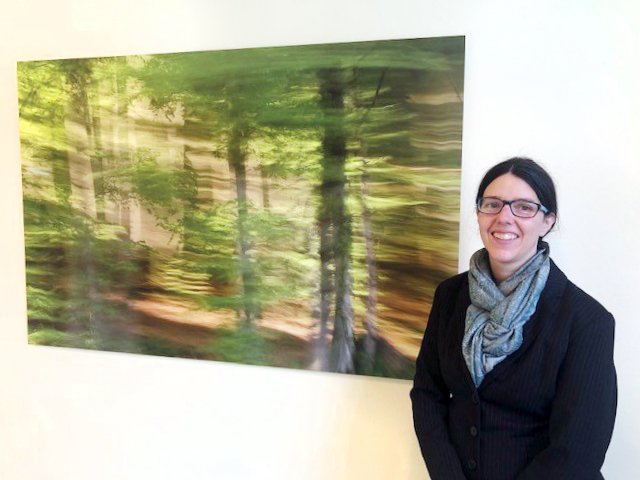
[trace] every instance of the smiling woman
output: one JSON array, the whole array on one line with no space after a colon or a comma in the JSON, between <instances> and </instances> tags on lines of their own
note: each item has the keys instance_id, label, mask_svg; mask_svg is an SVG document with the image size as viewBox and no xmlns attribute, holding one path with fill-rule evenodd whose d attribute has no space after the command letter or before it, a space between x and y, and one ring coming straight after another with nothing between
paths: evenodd
<instances>
[{"instance_id":1,"label":"smiling woman","mask_svg":"<svg viewBox=\"0 0 640 480\"><path fill-rule=\"evenodd\" d=\"M614 318L600 304L569 281L549 257L549 245L541 239L554 227L558 211L554 184L547 172L529 158L512 158L496 165L485 174L476 196L478 226L484 247L472 256L469 271L446 280L437 289L417 364L412 393L414 422L423 455L432 479L485 479L498 480L550 478L601 479L600 471L613 429L617 398L616 374L613 359Z\"/></svg>"}]
</instances>

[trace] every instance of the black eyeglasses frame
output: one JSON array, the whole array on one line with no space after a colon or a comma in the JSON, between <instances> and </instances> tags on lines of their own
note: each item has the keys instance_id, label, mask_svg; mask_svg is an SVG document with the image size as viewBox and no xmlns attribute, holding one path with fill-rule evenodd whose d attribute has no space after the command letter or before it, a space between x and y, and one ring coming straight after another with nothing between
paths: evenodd
<instances>
[{"instance_id":1,"label":"black eyeglasses frame","mask_svg":"<svg viewBox=\"0 0 640 480\"><path fill-rule=\"evenodd\" d=\"M521 218L532 218L536 216L539 211L542 211L545 215L549 213L548 208L541 204L529 200L521 199L517 199L509 201L503 200L497 197L480 197L476 203L476 207L479 212L489 215L496 215L500 213L505 206L508 205L511 212L514 216ZM513 209L512 204L517 202L525 202L532 205L536 205L537 209L534 214L528 217L516 214ZM480 208L481 204L485 199L489 199L496 200L503 204L497 212L483 212Z\"/></svg>"}]
</instances>

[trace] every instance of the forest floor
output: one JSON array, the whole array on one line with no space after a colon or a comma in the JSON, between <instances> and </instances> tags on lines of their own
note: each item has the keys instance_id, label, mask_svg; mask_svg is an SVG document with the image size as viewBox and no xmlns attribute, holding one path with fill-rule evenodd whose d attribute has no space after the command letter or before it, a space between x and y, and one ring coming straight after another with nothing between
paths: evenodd
<instances>
[{"instance_id":1,"label":"forest floor","mask_svg":"<svg viewBox=\"0 0 640 480\"><path fill-rule=\"evenodd\" d=\"M243 353L250 355L253 352L223 352L210 348L225 337L227 338L239 329L236 312L230 309L214 311L197 310L191 302L178 298L156 295L134 299L119 295L110 295L109 300L117 304L127 313L110 326L124 336L160 340L189 353L189 357L219 360L227 360L226 356L242 358ZM264 309L261 318L254 323L252 332L262 340L260 347L267 345L266 361L271 365L300 368L313 368L313 340L315 332L313 319L309 316L300 316L301 305L286 305ZM239 338L231 344L227 341L228 348L243 350L257 347L254 341L244 345L246 338Z\"/></svg>"},{"instance_id":2,"label":"forest floor","mask_svg":"<svg viewBox=\"0 0 640 480\"><path fill-rule=\"evenodd\" d=\"M250 324L242 323L233 309L203 310L193 301L175 296L153 293L134 298L128 297L123 293L110 293L99 300L89 324L82 327L71 325L66 328L53 328L42 321L30 323L30 343L68 347L228 362L246 364L313 370L325 370L322 352L316 337L318 328L308 304L289 302L263 309L261 317ZM409 379L413 376L414 360L399 350L387 337L388 332L401 339L404 332L401 326L392 322L385 334L377 337L374 364L362 362L364 333L361 329L356 332L354 368L360 374ZM331 338L327 338L327 347L330 348Z\"/></svg>"}]
</instances>

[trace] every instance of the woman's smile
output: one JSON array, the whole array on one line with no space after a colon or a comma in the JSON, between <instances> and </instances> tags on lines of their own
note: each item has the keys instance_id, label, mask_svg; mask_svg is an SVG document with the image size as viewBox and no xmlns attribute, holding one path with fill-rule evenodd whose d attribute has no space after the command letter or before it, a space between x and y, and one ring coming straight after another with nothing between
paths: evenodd
<instances>
[{"instance_id":1,"label":"woman's smile","mask_svg":"<svg viewBox=\"0 0 640 480\"><path fill-rule=\"evenodd\" d=\"M497 239L501 241L509 241L518 238L518 235L514 233L508 232L499 232L497 231L492 233L492 236Z\"/></svg>"}]
</instances>

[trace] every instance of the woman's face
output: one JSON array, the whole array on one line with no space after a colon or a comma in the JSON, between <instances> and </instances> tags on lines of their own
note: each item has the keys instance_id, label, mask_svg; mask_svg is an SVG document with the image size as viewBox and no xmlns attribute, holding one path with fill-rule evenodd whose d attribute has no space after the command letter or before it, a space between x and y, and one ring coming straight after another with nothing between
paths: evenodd
<instances>
[{"instance_id":1,"label":"woman's face","mask_svg":"<svg viewBox=\"0 0 640 480\"><path fill-rule=\"evenodd\" d=\"M555 218L553 214L544 215L541 210L533 218L523 218L514 216L506 204L498 214L488 214L477 212L477 218L481 237L488 254L493 275L498 282L502 281L517 270L536 253L538 239L543 236L552 228ZM494 197L508 201L522 199L540 203L539 199L531 187L523 180L511 173L507 173L497 178L489 184L483 193L483 197Z\"/></svg>"}]
</instances>

